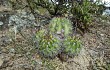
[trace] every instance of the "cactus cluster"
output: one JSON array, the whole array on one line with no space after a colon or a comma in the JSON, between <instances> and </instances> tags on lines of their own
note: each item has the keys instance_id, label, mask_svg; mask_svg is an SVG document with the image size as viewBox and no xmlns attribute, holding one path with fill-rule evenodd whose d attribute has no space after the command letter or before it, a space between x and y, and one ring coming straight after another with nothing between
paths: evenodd
<instances>
[{"instance_id":1,"label":"cactus cluster","mask_svg":"<svg viewBox=\"0 0 110 70\"><path fill-rule=\"evenodd\" d=\"M49 27L47 29L43 29L38 32L36 36L36 37L38 40L38 53L42 56L46 58L53 58L59 54L63 52L67 54L69 56L74 56L74 54L78 54L76 53L80 52L81 48L81 42L78 42L80 41L76 39L71 36L72 32L72 25L70 21L66 18L60 17L57 17L53 18L50 22ZM57 37L57 35L58 37L57 32L61 32L62 33L61 35L63 34L64 38L62 39L60 39ZM63 29L63 32L62 31Z\"/></svg>"}]
</instances>

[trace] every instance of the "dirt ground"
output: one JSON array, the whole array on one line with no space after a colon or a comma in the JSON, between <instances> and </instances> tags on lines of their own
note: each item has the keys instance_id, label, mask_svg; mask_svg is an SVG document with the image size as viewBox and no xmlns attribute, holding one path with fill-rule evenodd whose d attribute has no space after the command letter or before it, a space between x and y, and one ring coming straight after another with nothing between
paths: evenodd
<instances>
[{"instance_id":1,"label":"dirt ground","mask_svg":"<svg viewBox=\"0 0 110 70\"><path fill-rule=\"evenodd\" d=\"M14 32L9 30L9 28L5 28L4 30L0 30L0 70L109 70L110 68L110 24L109 20L97 19L94 23L94 26L90 27L90 31L84 34L84 36L80 36L80 38L83 44L83 48L79 54L80 55L73 57L75 58L71 58L66 62L62 63L58 58L56 58L52 60L48 60L40 57L37 53L35 45L32 43L30 39L31 39L32 29L27 29L20 31L26 36L25 38L18 32L15 37L15 35Z\"/></svg>"},{"instance_id":2,"label":"dirt ground","mask_svg":"<svg viewBox=\"0 0 110 70\"><path fill-rule=\"evenodd\" d=\"M13 10L8 7L4 8L3 6L0 6L0 25L2 22L5 24L1 25L0 26L0 70L110 70L110 16L101 16L100 18L94 17L93 26L89 27L90 31L84 34L84 36L80 36L78 33L78 35L80 38L82 42L82 47L83 47L80 53L76 56L73 57L75 58L69 58L67 62L63 62L63 63L56 57L55 59L51 60L46 59L42 58L37 54L37 50L35 45L36 45L34 41L35 37L33 36L37 30L35 28L31 28L23 29L19 32L13 29L13 26L11 27L8 26L9 18L11 13L12 16L13 12L8 12L6 11L11 11ZM17 10L17 12L22 12L18 10ZM7 2L6 1L6 0L3 1ZM22 21L25 23L23 20ZM6 3L5 5L7 5ZM3 12L4 11L6 12ZM16 15L16 12L15 13ZM18 20L18 17L17 18Z\"/></svg>"}]
</instances>

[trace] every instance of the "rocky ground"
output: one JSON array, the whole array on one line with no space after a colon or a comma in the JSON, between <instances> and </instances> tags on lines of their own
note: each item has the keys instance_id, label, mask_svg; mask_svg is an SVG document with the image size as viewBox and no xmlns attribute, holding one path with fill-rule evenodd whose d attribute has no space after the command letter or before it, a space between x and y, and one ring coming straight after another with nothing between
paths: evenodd
<instances>
[{"instance_id":1,"label":"rocky ground","mask_svg":"<svg viewBox=\"0 0 110 70\"><path fill-rule=\"evenodd\" d=\"M36 19L29 11L28 9L19 10L14 10L10 7L8 6L11 6L7 4L6 0L0 0L4 2L4 6L0 6L0 70L110 70L110 16L101 16L100 18L94 17L93 26L90 27L90 31L84 34L84 36L79 36L82 42L83 46L83 47L80 53L76 56L73 57L75 58L69 58L67 62L63 62L63 63L57 58L50 60L42 58L37 54L35 43L35 34L38 28L37 25L39 25L35 23L35 19ZM35 26L37 27L32 27ZM28 10L28 13L27 11Z\"/></svg>"}]
</instances>

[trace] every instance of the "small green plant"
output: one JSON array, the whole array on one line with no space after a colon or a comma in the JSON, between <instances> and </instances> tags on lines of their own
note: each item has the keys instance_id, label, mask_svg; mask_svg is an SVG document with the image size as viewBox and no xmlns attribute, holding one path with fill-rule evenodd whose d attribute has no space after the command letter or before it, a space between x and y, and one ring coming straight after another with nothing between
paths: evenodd
<instances>
[{"instance_id":1,"label":"small green plant","mask_svg":"<svg viewBox=\"0 0 110 70\"><path fill-rule=\"evenodd\" d=\"M86 29L87 31L90 24L91 24L91 20L92 20L90 12L91 8L91 3L86 0L85 0L81 3L83 4L80 4L76 2L73 4L73 8L71 10L72 15L73 13L74 18L71 20L74 20L73 23L76 27L77 25L78 30L79 29L84 33Z\"/></svg>"}]
</instances>

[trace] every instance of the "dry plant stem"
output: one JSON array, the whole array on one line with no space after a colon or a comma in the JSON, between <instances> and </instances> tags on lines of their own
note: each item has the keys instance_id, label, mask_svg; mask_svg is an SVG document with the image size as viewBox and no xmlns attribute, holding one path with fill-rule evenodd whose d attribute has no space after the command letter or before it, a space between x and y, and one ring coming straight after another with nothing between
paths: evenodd
<instances>
[{"instance_id":1,"label":"dry plant stem","mask_svg":"<svg viewBox=\"0 0 110 70\"><path fill-rule=\"evenodd\" d=\"M73 60L66 62L69 63L74 62L76 65L81 66L81 65Z\"/></svg>"}]
</instances>

